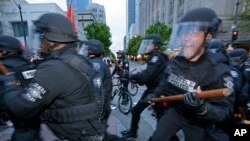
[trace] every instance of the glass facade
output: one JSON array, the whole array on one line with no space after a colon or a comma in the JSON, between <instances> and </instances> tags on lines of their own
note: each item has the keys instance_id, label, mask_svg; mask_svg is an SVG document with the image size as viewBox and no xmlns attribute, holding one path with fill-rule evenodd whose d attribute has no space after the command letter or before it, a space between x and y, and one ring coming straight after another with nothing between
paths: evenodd
<instances>
[{"instance_id":1,"label":"glass facade","mask_svg":"<svg viewBox=\"0 0 250 141\"><path fill-rule=\"evenodd\" d=\"M128 0L128 10L127 8L128 16L128 25L127 29L128 27L127 31L129 31L129 29L131 25L131 24L135 23L135 19L136 13L135 12L136 8L135 10L136 1L134 0Z\"/></svg>"},{"instance_id":2,"label":"glass facade","mask_svg":"<svg viewBox=\"0 0 250 141\"><path fill-rule=\"evenodd\" d=\"M67 0L67 8L68 8L71 2L72 1L73 10L79 12L83 12L88 5L91 4L92 4L92 0L71 0Z\"/></svg>"}]
</instances>

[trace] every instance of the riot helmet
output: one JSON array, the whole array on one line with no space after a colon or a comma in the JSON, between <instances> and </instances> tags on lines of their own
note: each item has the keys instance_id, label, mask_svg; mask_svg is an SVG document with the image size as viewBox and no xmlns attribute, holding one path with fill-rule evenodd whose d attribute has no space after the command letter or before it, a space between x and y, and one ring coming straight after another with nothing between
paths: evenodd
<instances>
[{"instance_id":1,"label":"riot helmet","mask_svg":"<svg viewBox=\"0 0 250 141\"><path fill-rule=\"evenodd\" d=\"M34 22L34 26L32 29L33 31L29 39L29 49L31 49L34 54L38 54L38 53L42 54L42 56L47 54L54 50L54 48L55 48L62 44L66 44L73 43L78 41L77 38L76 34L74 31L73 25L69 19L63 15L56 13L47 13L42 15L39 19Z\"/></svg>"},{"instance_id":2,"label":"riot helmet","mask_svg":"<svg viewBox=\"0 0 250 141\"><path fill-rule=\"evenodd\" d=\"M206 32L207 32L211 33L215 38L215 36L218 30L218 28L221 23L221 19L219 19L216 13L211 9L203 7L199 8L198 8L191 10L185 14L181 20L182 24L184 22L205 22L203 23L204 25L200 28L205 28Z\"/></svg>"},{"instance_id":3,"label":"riot helmet","mask_svg":"<svg viewBox=\"0 0 250 141\"><path fill-rule=\"evenodd\" d=\"M219 52L226 53L225 47L224 46L225 44L222 40L218 39L212 39L212 40L208 42L208 48L210 52L215 53Z\"/></svg>"},{"instance_id":4,"label":"riot helmet","mask_svg":"<svg viewBox=\"0 0 250 141\"><path fill-rule=\"evenodd\" d=\"M244 62L248 59L248 55L246 50L241 48L237 48L228 53L230 60L231 64L236 67L240 69L241 69L244 64Z\"/></svg>"},{"instance_id":5,"label":"riot helmet","mask_svg":"<svg viewBox=\"0 0 250 141\"><path fill-rule=\"evenodd\" d=\"M151 35L147 35L142 41L139 48L138 53L139 54L145 54L150 53L155 50L158 50L162 45L162 40L160 36L161 35L155 34L149 34Z\"/></svg>"},{"instance_id":6,"label":"riot helmet","mask_svg":"<svg viewBox=\"0 0 250 141\"><path fill-rule=\"evenodd\" d=\"M216 59L223 62L226 61L224 62L228 63L230 62L229 57L227 53L225 48L225 44L224 41L223 41L219 39L212 39L212 40L208 42L208 48L207 46L208 51L209 51L214 54L216 54Z\"/></svg>"},{"instance_id":7,"label":"riot helmet","mask_svg":"<svg viewBox=\"0 0 250 141\"><path fill-rule=\"evenodd\" d=\"M220 20L212 9L206 8L196 8L187 12L183 17L180 22L174 26L172 32L168 46L171 49L179 49L182 51L177 55L182 55L187 59L191 61L195 61L204 52L205 48L205 43L215 35L220 24Z\"/></svg>"},{"instance_id":8,"label":"riot helmet","mask_svg":"<svg viewBox=\"0 0 250 141\"><path fill-rule=\"evenodd\" d=\"M104 51L104 46L102 42L98 40L94 39L91 39L87 41L84 41L82 46L79 51L79 54L86 56L93 55L98 56L98 57L102 55Z\"/></svg>"},{"instance_id":9,"label":"riot helmet","mask_svg":"<svg viewBox=\"0 0 250 141\"><path fill-rule=\"evenodd\" d=\"M77 41L77 37L75 31L74 33L73 25L70 20L66 19L68 18L58 13L49 13L42 15L35 23L36 28L35 31L41 33L43 37L50 41L57 42L66 43L71 42L75 42Z\"/></svg>"},{"instance_id":10,"label":"riot helmet","mask_svg":"<svg viewBox=\"0 0 250 141\"><path fill-rule=\"evenodd\" d=\"M117 57L118 59L122 59L125 58L125 54L124 51L120 50L115 53L117 53Z\"/></svg>"},{"instance_id":11,"label":"riot helmet","mask_svg":"<svg viewBox=\"0 0 250 141\"><path fill-rule=\"evenodd\" d=\"M24 49L24 48L20 41L17 39L11 36L5 35L1 35L0 38L0 52L13 53L21 55L23 53Z\"/></svg>"}]
</instances>

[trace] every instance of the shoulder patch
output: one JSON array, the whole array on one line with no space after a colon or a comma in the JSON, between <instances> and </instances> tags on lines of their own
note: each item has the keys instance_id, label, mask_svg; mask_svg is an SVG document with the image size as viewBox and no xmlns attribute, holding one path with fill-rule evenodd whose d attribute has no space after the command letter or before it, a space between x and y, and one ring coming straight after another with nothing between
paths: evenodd
<instances>
[{"instance_id":1,"label":"shoulder patch","mask_svg":"<svg viewBox=\"0 0 250 141\"><path fill-rule=\"evenodd\" d=\"M101 68L99 63L93 63L93 68L97 71Z\"/></svg>"},{"instance_id":2,"label":"shoulder patch","mask_svg":"<svg viewBox=\"0 0 250 141\"><path fill-rule=\"evenodd\" d=\"M229 89L229 90L231 94L234 90L234 86L233 79L231 76L227 76L223 78L224 82L224 86Z\"/></svg>"},{"instance_id":3,"label":"shoulder patch","mask_svg":"<svg viewBox=\"0 0 250 141\"><path fill-rule=\"evenodd\" d=\"M232 76L232 77L236 78L239 77L239 73L237 71L231 70L230 73Z\"/></svg>"},{"instance_id":4,"label":"shoulder patch","mask_svg":"<svg viewBox=\"0 0 250 141\"><path fill-rule=\"evenodd\" d=\"M151 57L153 58L149 61L152 63L156 63L158 61L159 57L157 56L153 56L155 57Z\"/></svg>"},{"instance_id":5,"label":"shoulder patch","mask_svg":"<svg viewBox=\"0 0 250 141\"><path fill-rule=\"evenodd\" d=\"M32 102L34 102L39 99L41 100L47 91L47 90L37 83L30 83L27 89L27 92L23 95L26 100Z\"/></svg>"}]
</instances>

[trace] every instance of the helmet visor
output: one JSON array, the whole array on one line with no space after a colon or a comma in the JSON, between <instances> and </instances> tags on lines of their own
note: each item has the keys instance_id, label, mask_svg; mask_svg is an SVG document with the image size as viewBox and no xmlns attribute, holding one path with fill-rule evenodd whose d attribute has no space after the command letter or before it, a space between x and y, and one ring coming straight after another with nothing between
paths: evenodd
<instances>
[{"instance_id":1,"label":"helmet visor","mask_svg":"<svg viewBox=\"0 0 250 141\"><path fill-rule=\"evenodd\" d=\"M139 54L144 54L149 53L153 50L154 46L153 41L152 39L146 39L142 40L142 41L139 48L138 53Z\"/></svg>"},{"instance_id":2,"label":"helmet visor","mask_svg":"<svg viewBox=\"0 0 250 141\"><path fill-rule=\"evenodd\" d=\"M36 32L34 26L31 31L31 33L28 39L28 47L27 47L29 51L35 55L38 55L41 51L41 34L38 32Z\"/></svg>"},{"instance_id":3,"label":"helmet visor","mask_svg":"<svg viewBox=\"0 0 250 141\"><path fill-rule=\"evenodd\" d=\"M89 51L88 50L89 46L84 43L83 43L81 47L78 49L78 54L80 55L84 55L82 56L88 57Z\"/></svg>"},{"instance_id":4,"label":"helmet visor","mask_svg":"<svg viewBox=\"0 0 250 141\"><path fill-rule=\"evenodd\" d=\"M180 23L174 26L173 31L170 37L170 41L169 42L168 47L173 50L178 50L181 52L177 55L179 56L182 55L186 58L192 58L192 56L194 56L200 51L200 47L204 45L205 37L205 32L207 32L208 23L204 22L183 22L185 23Z\"/></svg>"}]
</instances>

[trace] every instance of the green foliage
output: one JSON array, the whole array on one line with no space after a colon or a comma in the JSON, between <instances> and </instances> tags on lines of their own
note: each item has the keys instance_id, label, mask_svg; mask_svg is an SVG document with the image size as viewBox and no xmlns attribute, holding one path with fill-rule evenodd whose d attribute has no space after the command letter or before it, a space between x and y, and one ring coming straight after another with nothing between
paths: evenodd
<instances>
[{"instance_id":1,"label":"green foliage","mask_svg":"<svg viewBox=\"0 0 250 141\"><path fill-rule=\"evenodd\" d=\"M246 6L245 8L247 8L239 15L240 19L240 20L244 21L239 24L239 26L240 28L247 32L250 32L250 11L249 7ZM250 0L245 1L248 3L249 6Z\"/></svg>"},{"instance_id":2,"label":"green foliage","mask_svg":"<svg viewBox=\"0 0 250 141\"><path fill-rule=\"evenodd\" d=\"M110 28L105 24L100 22L97 22L90 24L85 27L84 29L86 36L87 39L93 39L93 38L101 41L104 45L104 53L105 55L109 55L112 54L112 53L109 48L112 43L111 39L111 35Z\"/></svg>"},{"instance_id":3,"label":"green foliage","mask_svg":"<svg viewBox=\"0 0 250 141\"><path fill-rule=\"evenodd\" d=\"M163 23L158 22L154 24L149 27L146 31L146 35L153 34L159 34L164 42L169 40L170 34L171 36L172 29Z\"/></svg>"},{"instance_id":4,"label":"green foliage","mask_svg":"<svg viewBox=\"0 0 250 141\"><path fill-rule=\"evenodd\" d=\"M128 50L127 54L129 55L136 56L141 42L143 38L140 36L135 36L131 39L130 40L128 44Z\"/></svg>"}]
</instances>

